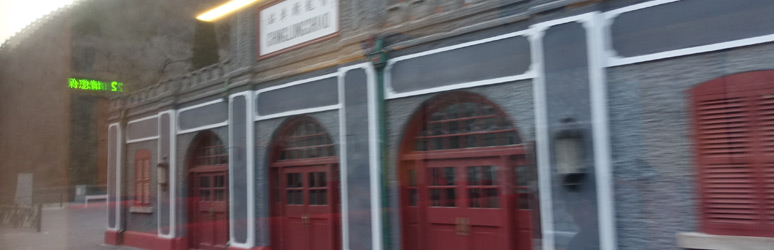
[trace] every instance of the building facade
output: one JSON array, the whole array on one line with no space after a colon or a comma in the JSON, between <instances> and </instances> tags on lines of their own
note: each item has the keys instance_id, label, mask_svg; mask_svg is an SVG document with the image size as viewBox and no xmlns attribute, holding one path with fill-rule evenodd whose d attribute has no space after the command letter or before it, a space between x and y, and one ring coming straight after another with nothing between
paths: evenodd
<instances>
[{"instance_id":1,"label":"building facade","mask_svg":"<svg viewBox=\"0 0 774 250\"><path fill-rule=\"evenodd\" d=\"M122 83L127 91L142 89L159 81L189 71L195 23L190 16L216 2L208 0L190 1L137 1L115 0L101 1L81 0L40 18L0 46L0 122L0 155L4 160L0 165L0 204L13 204L16 194L18 174L26 173L33 174L32 188L32 203L83 201L84 195L105 194L107 182L107 132L110 98L121 92L115 85L104 88L92 88L87 85L69 85L70 80L96 80L109 83L115 81ZM218 39L227 50L227 35ZM76 186L86 187L86 193L78 193Z\"/></svg>"},{"instance_id":2,"label":"building facade","mask_svg":"<svg viewBox=\"0 0 774 250\"><path fill-rule=\"evenodd\" d=\"M237 13L232 19L231 59L113 100L108 136L108 221L105 242L150 249L599 249L736 249L771 246L774 229L774 169L771 164L771 107L774 28L770 27L774 5L766 1L676 0L632 1L423 1L288 0L263 3Z\"/></svg>"}]
</instances>

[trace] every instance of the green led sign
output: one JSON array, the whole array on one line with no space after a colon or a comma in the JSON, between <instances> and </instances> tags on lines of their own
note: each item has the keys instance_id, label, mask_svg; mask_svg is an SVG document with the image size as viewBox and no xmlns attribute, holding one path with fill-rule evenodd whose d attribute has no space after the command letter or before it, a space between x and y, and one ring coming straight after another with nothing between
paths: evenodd
<instances>
[{"instance_id":1,"label":"green led sign","mask_svg":"<svg viewBox=\"0 0 774 250\"><path fill-rule=\"evenodd\" d=\"M124 91L123 87L123 83L115 81L109 82L102 81L96 80L85 79L69 78L68 81L68 88L75 89L93 91L116 92L122 92Z\"/></svg>"}]
</instances>

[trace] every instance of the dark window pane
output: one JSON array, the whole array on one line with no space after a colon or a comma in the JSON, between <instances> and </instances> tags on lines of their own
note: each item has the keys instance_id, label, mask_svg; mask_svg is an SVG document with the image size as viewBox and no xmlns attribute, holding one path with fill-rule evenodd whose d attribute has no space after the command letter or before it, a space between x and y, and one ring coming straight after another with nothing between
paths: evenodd
<instances>
[{"instance_id":1,"label":"dark window pane","mask_svg":"<svg viewBox=\"0 0 774 250\"><path fill-rule=\"evenodd\" d=\"M201 176L200 179L200 187L210 187L209 178L208 176Z\"/></svg>"},{"instance_id":2,"label":"dark window pane","mask_svg":"<svg viewBox=\"0 0 774 250\"><path fill-rule=\"evenodd\" d=\"M409 181L409 186L413 187L417 186L417 182L416 171L415 169L410 169L409 171L408 169Z\"/></svg>"},{"instance_id":3,"label":"dark window pane","mask_svg":"<svg viewBox=\"0 0 774 250\"><path fill-rule=\"evenodd\" d=\"M483 170L484 178L482 182L482 185L497 185L497 167L495 166L486 166L481 168L483 168Z\"/></svg>"},{"instance_id":4,"label":"dark window pane","mask_svg":"<svg viewBox=\"0 0 774 250\"><path fill-rule=\"evenodd\" d=\"M431 206L440 206L441 202L440 203L441 197L440 190L435 188L434 189L430 189L429 196L431 202Z\"/></svg>"},{"instance_id":5,"label":"dark window pane","mask_svg":"<svg viewBox=\"0 0 774 250\"><path fill-rule=\"evenodd\" d=\"M514 169L516 180L516 185L519 186L528 186L529 179L529 177L530 179L528 166L516 166Z\"/></svg>"},{"instance_id":6,"label":"dark window pane","mask_svg":"<svg viewBox=\"0 0 774 250\"><path fill-rule=\"evenodd\" d=\"M456 205L456 189L454 188L446 188L445 191L445 201L444 206L451 207L455 207Z\"/></svg>"},{"instance_id":7,"label":"dark window pane","mask_svg":"<svg viewBox=\"0 0 774 250\"><path fill-rule=\"evenodd\" d=\"M317 201L318 203L317 196L317 192L320 190L310 190L309 193L309 203L310 205L314 205L318 204Z\"/></svg>"},{"instance_id":8,"label":"dark window pane","mask_svg":"<svg viewBox=\"0 0 774 250\"><path fill-rule=\"evenodd\" d=\"M318 200L318 205L327 205L327 190L318 190L317 195L318 195L317 202Z\"/></svg>"},{"instance_id":9,"label":"dark window pane","mask_svg":"<svg viewBox=\"0 0 774 250\"><path fill-rule=\"evenodd\" d=\"M494 188L490 189L484 189L486 190L485 194L487 198L487 208L498 208L499 206L499 202L498 189Z\"/></svg>"},{"instance_id":10,"label":"dark window pane","mask_svg":"<svg viewBox=\"0 0 774 250\"><path fill-rule=\"evenodd\" d=\"M471 207L476 208L481 207L480 202L480 197L481 197L480 193L480 189L474 188L468 190L469 207Z\"/></svg>"},{"instance_id":11,"label":"dark window pane","mask_svg":"<svg viewBox=\"0 0 774 250\"><path fill-rule=\"evenodd\" d=\"M415 189L409 189L409 206L417 206L418 198L417 190Z\"/></svg>"},{"instance_id":12,"label":"dark window pane","mask_svg":"<svg viewBox=\"0 0 774 250\"><path fill-rule=\"evenodd\" d=\"M221 189L217 190L215 190L215 199L213 200L220 201L225 201L226 199L225 190Z\"/></svg>"}]
</instances>

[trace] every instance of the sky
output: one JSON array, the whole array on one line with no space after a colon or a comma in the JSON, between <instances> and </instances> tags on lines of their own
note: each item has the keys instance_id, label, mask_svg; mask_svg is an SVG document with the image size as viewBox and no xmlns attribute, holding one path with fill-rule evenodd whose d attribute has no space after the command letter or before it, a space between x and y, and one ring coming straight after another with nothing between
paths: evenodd
<instances>
[{"instance_id":1,"label":"sky","mask_svg":"<svg viewBox=\"0 0 774 250\"><path fill-rule=\"evenodd\" d=\"M75 1L73 0L0 0L0 41L4 41L11 37L17 32L21 30L29 24L62 6L65 6Z\"/></svg>"}]
</instances>

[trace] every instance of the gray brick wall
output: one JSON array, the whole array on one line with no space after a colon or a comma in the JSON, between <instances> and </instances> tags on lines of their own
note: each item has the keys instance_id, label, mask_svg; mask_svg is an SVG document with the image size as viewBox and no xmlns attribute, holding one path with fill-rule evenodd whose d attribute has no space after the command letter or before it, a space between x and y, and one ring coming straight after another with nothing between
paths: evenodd
<instances>
[{"instance_id":1,"label":"gray brick wall","mask_svg":"<svg viewBox=\"0 0 774 250\"><path fill-rule=\"evenodd\" d=\"M158 144L157 140L150 140L141 142L126 144L126 165L123 166L124 170L122 179L126 182L124 191L126 203L128 207L132 207L135 195L135 153L142 150L149 150L151 153L151 197L151 213L139 213L128 210L125 218L127 219L125 230L155 234L157 231L158 206L157 201L158 185L155 185L157 178L155 168L158 158L157 148Z\"/></svg>"},{"instance_id":2,"label":"gray brick wall","mask_svg":"<svg viewBox=\"0 0 774 250\"><path fill-rule=\"evenodd\" d=\"M613 165L619 249L623 250L676 249L675 233L698 231L697 199L695 187L695 170L690 124L690 116L686 91L696 85L715 78L736 73L774 68L774 44L752 46L618 67L607 69Z\"/></svg>"}]
</instances>

